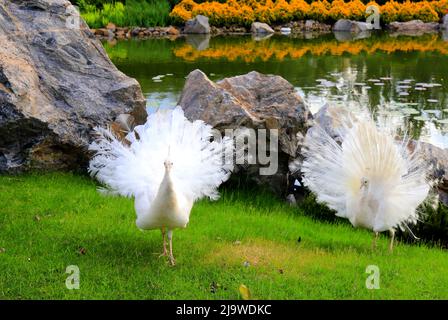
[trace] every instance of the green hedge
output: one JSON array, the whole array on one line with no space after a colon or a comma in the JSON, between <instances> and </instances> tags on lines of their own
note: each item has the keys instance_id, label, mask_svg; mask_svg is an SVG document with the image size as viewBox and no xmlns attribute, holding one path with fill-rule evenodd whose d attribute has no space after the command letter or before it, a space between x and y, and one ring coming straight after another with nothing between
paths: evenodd
<instances>
[{"instance_id":1,"label":"green hedge","mask_svg":"<svg viewBox=\"0 0 448 320\"><path fill-rule=\"evenodd\" d=\"M102 8L104 4L113 4L119 2L123 3L124 5L126 2L126 0L70 0L71 3L80 7L87 5L94 6L98 9ZM171 9L182 0L160 0L160 2L167 2L170 6Z\"/></svg>"},{"instance_id":2,"label":"green hedge","mask_svg":"<svg viewBox=\"0 0 448 320\"><path fill-rule=\"evenodd\" d=\"M117 26L122 27L136 26L145 27L164 26L169 25L171 19L169 16L171 9L169 2L165 0L127 0L123 2L113 1L83 0L77 0L77 5L79 6L82 16L91 28L98 28L106 26L109 22L113 23Z\"/></svg>"}]
</instances>

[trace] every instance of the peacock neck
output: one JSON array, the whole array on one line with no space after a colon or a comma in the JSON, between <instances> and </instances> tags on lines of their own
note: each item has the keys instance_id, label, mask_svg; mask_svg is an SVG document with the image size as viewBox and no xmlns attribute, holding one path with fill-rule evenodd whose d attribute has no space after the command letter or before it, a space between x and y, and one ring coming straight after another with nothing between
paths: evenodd
<instances>
[{"instance_id":1,"label":"peacock neck","mask_svg":"<svg viewBox=\"0 0 448 320\"><path fill-rule=\"evenodd\" d=\"M173 182L171 176L171 170L169 169L165 169L165 173L161 185L162 188L164 193L168 195L172 195L176 192L174 192L174 187Z\"/></svg>"}]
</instances>

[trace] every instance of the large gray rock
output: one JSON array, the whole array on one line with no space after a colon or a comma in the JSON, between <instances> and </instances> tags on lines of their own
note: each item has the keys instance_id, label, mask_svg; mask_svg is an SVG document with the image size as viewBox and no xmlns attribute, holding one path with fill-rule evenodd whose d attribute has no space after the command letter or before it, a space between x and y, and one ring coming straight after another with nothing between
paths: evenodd
<instances>
[{"instance_id":1,"label":"large gray rock","mask_svg":"<svg viewBox=\"0 0 448 320\"><path fill-rule=\"evenodd\" d=\"M274 31L268 24L259 22L253 22L251 26L251 33L256 34L269 34L274 33Z\"/></svg>"},{"instance_id":2,"label":"large gray rock","mask_svg":"<svg viewBox=\"0 0 448 320\"><path fill-rule=\"evenodd\" d=\"M269 186L271 190L280 195L285 195L288 183L288 162L296 155L298 143L297 136L306 132L309 122L312 118L311 114L291 84L280 76L264 75L254 71L244 75L224 79L215 83L208 79L206 75L200 70L194 70L188 76L178 104L184 109L186 117L192 120L201 119L222 132L226 129L248 128L257 129L278 130L278 150L269 150L278 155L278 169L275 174L267 176L259 176L259 165L251 165L246 168L248 176L256 183Z\"/></svg>"},{"instance_id":3,"label":"large gray rock","mask_svg":"<svg viewBox=\"0 0 448 320\"><path fill-rule=\"evenodd\" d=\"M357 33L369 31L370 31L369 27L370 25L369 24L365 22L353 21L345 19L340 19L335 23L333 27L333 31Z\"/></svg>"},{"instance_id":4,"label":"large gray rock","mask_svg":"<svg viewBox=\"0 0 448 320\"><path fill-rule=\"evenodd\" d=\"M314 123L318 125L322 128L334 139L339 142L343 142L339 136L340 130L345 126L344 123L346 123L347 119L351 119L351 112L344 108L330 104L324 104L314 116ZM312 126L309 130L314 130L316 126Z\"/></svg>"},{"instance_id":5,"label":"large gray rock","mask_svg":"<svg viewBox=\"0 0 448 320\"><path fill-rule=\"evenodd\" d=\"M111 122L118 114L133 113L134 121L141 122L145 119L145 101L137 81L124 75L110 61L100 42L96 40L83 20L76 21L79 17L69 1L61 0L0 1L0 171L15 171L31 168L53 169L70 168L77 168L87 163L87 146L91 138L91 132L93 127Z\"/></svg>"},{"instance_id":6,"label":"large gray rock","mask_svg":"<svg viewBox=\"0 0 448 320\"><path fill-rule=\"evenodd\" d=\"M387 27L390 31L398 33L407 34L416 34L416 35L429 32L435 32L439 30L439 24L435 22L430 22L426 23L420 20L411 20L413 21L401 22L394 22L390 23Z\"/></svg>"},{"instance_id":7,"label":"large gray rock","mask_svg":"<svg viewBox=\"0 0 448 320\"><path fill-rule=\"evenodd\" d=\"M209 21L208 17L201 15L197 15L196 17L187 21L184 28L184 33L191 34L206 34L210 33L210 28Z\"/></svg>"},{"instance_id":8,"label":"large gray rock","mask_svg":"<svg viewBox=\"0 0 448 320\"><path fill-rule=\"evenodd\" d=\"M445 205L448 205L448 150L440 148L428 143L421 142L420 147L423 157L427 162L429 167L431 168L430 173L430 178L435 180L439 198ZM412 143L410 147L415 146Z\"/></svg>"}]
</instances>

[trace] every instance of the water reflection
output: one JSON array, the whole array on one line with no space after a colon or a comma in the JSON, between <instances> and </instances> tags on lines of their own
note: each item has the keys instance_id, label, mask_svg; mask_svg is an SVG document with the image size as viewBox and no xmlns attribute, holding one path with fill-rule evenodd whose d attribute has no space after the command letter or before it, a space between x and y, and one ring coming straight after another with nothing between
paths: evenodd
<instances>
[{"instance_id":1,"label":"water reflection","mask_svg":"<svg viewBox=\"0 0 448 320\"><path fill-rule=\"evenodd\" d=\"M356 40L369 38L372 34L370 31L365 31L357 33L345 32L339 31L335 31L334 34L336 40L341 41L351 41Z\"/></svg>"},{"instance_id":2,"label":"water reflection","mask_svg":"<svg viewBox=\"0 0 448 320\"><path fill-rule=\"evenodd\" d=\"M186 43L192 46L195 50L200 51L207 49L208 49L211 36L209 35L211 34L191 34L186 37Z\"/></svg>"},{"instance_id":3,"label":"water reflection","mask_svg":"<svg viewBox=\"0 0 448 320\"><path fill-rule=\"evenodd\" d=\"M253 34L252 36L252 40L257 41L263 41L269 39L273 36L272 32L271 34Z\"/></svg>"},{"instance_id":4,"label":"water reflection","mask_svg":"<svg viewBox=\"0 0 448 320\"><path fill-rule=\"evenodd\" d=\"M448 31L443 31L442 34L442 38L444 41L448 41Z\"/></svg>"},{"instance_id":5,"label":"water reflection","mask_svg":"<svg viewBox=\"0 0 448 320\"><path fill-rule=\"evenodd\" d=\"M294 85L307 102L313 114L326 103L339 104L347 108L366 106L373 110L394 114L401 119L402 126L415 136L441 147L448 147L448 99L448 43L446 34L429 34L417 37L411 36L394 36L371 34L361 39L332 34L310 38L306 34L299 36L274 36L264 39L254 39L250 36L226 37L197 37L179 38L175 40L159 39L120 41L113 45L105 44L107 51L118 68L139 81L148 99L148 106L175 106L187 75L194 69L202 69L213 81L255 70L263 73L281 75Z\"/></svg>"},{"instance_id":6,"label":"water reflection","mask_svg":"<svg viewBox=\"0 0 448 320\"><path fill-rule=\"evenodd\" d=\"M448 135L447 130L448 132L446 125L442 125L441 127L437 128L435 123L430 121L425 121L424 126L421 130L421 140L425 142L430 143L440 148L446 148L448 145Z\"/></svg>"}]
</instances>

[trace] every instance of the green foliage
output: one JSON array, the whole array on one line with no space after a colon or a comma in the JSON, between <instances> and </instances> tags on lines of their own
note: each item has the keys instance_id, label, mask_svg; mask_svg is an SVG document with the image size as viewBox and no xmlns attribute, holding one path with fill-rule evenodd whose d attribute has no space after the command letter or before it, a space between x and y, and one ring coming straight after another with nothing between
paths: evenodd
<instances>
[{"instance_id":1,"label":"green foliage","mask_svg":"<svg viewBox=\"0 0 448 320\"><path fill-rule=\"evenodd\" d=\"M134 0L126 0L126 19L128 25L137 26L143 26L147 27L158 26L164 26L168 25L170 20L169 15L171 9L169 3L166 1L157 0L153 0L150 2Z\"/></svg>"},{"instance_id":2,"label":"green foliage","mask_svg":"<svg viewBox=\"0 0 448 320\"><path fill-rule=\"evenodd\" d=\"M109 4L117 2L117 0L70 0L72 4L76 5L77 6L81 9L82 9L88 6L99 8L102 8L103 5L107 3L109 3Z\"/></svg>"},{"instance_id":3,"label":"green foliage","mask_svg":"<svg viewBox=\"0 0 448 320\"><path fill-rule=\"evenodd\" d=\"M169 14L171 9L168 1L164 0L126 0L125 3L120 2L104 3L100 8L93 4L82 0L79 4L82 16L91 28L96 28L105 27L109 22L114 24L119 27L139 26L144 27L164 26L168 25L170 21Z\"/></svg>"},{"instance_id":4,"label":"green foliage","mask_svg":"<svg viewBox=\"0 0 448 320\"><path fill-rule=\"evenodd\" d=\"M101 12L101 22L103 26L106 26L109 22L113 23L117 26L125 26L126 21L125 20L125 6L120 2L118 2L114 4L107 4L107 3L103 5L103 9Z\"/></svg>"},{"instance_id":5,"label":"green foliage","mask_svg":"<svg viewBox=\"0 0 448 320\"><path fill-rule=\"evenodd\" d=\"M102 8L104 4L112 4L118 2L120 2L124 4L127 0L70 0L72 4L76 5L82 8L87 5L88 6L93 6L97 8ZM162 2L167 2L170 6L171 9L182 0L165 0ZM198 0L200 1L195 1L198 2L202 2L207 0Z\"/></svg>"},{"instance_id":6,"label":"green foliage","mask_svg":"<svg viewBox=\"0 0 448 320\"><path fill-rule=\"evenodd\" d=\"M439 204L436 210L430 206L425 206L425 211L422 216L422 221L418 223L414 229L414 233L425 241L436 243L448 248L448 207L439 202Z\"/></svg>"},{"instance_id":7,"label":"green foliage","mask_svg":"<svg viewBox=\"0 0 448 320\"><path fill-rule=\"evenodd\" d=\"M95 10L96 11L91 11L83 13L82 12L82 16L90 28L99 28L103 26L102 21L101 15L100 15L99 11Z\"/></svg>"},{"instance_id":8,"label":"green foliage","mask_svg":"<svg viewBox=\"0 0 448 320\"><path fill-rule=\"evenodd\" d=\"M323 221L331 222L333 223L337 221L344 221L336 216L335 211L330 209L325 205L316 201L316 197L313 193L308 193L298 205L300 210L313 219Z\"/></svg>"}]
</instances>

